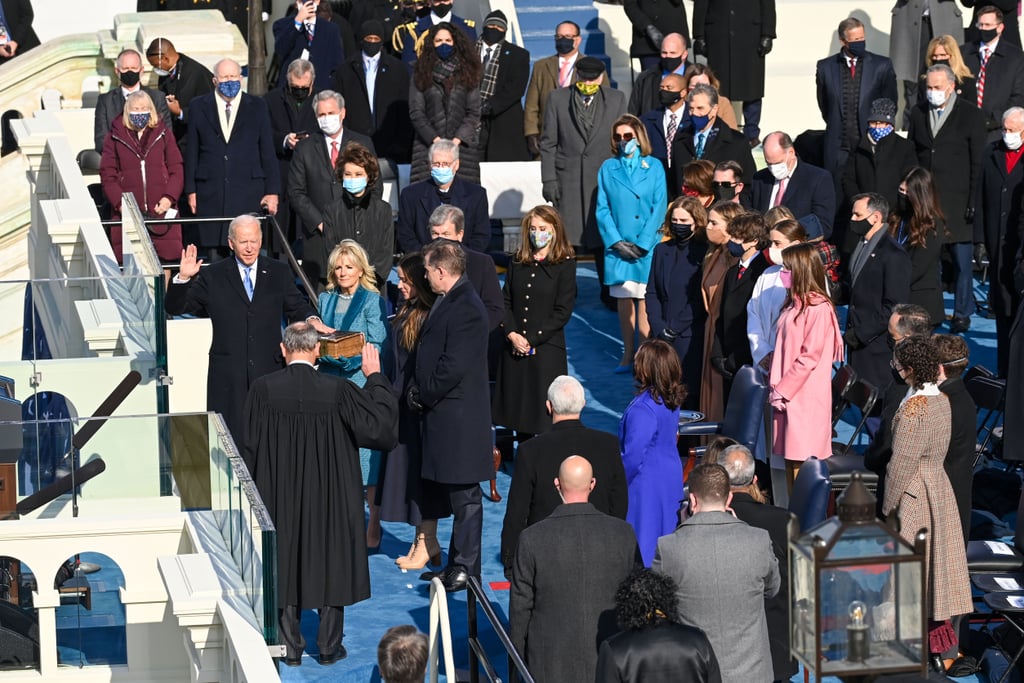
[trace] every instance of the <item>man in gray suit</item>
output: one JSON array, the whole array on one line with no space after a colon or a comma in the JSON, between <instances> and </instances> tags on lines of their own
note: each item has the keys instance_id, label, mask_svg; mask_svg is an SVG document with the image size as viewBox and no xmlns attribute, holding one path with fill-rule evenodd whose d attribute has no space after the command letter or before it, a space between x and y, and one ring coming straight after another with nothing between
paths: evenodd
<instances>
[{"instance_id":1,"label":"man in gray suit","mask_svg":"<svg viewBox=\"0 0 1024 683\"><path fill-rule=\"evenodd\" d=\"M708 636L720 665L723 683L770 683L774 677L763 599L776 595L780 587L779 566L768 531L751 527L736 518L729 509L732 499L728 472L719 464L703 464L693 469L688 478L689 517L672 534L659 538L652 569L673 578L679 586L679 611L682 623L702 629Z\"/></svg>"},{"instance_id":2,"label":"man in gray suit","mask_svg":"<svg viewBox=\"0 0 1024 683\"><path fill-rule=\"evenodd\" d=\"M575 454L563 461L554 482L564 502L547 518L522 531L516 550L510 597L510 616L511 638L538 683L592 683L595 679L598 646L616 632L614 599L617 588L639 562L639 551L633 529L626 521L603 514L587 501L596 483L590 461Z\"/></svg>"},{"instance_id":3,"label":"man in gray suit","mask_svg":"<svg viewBox=\"0 0 1024 683\"><path fill-rule=\"evenodd\" d=\"M599 282L603 282L604 260L603 256L604 246L597 228L596 215L597 177L601 164L613 155L610 140L614 122L626 112L626 97L619 91L600 87L605 75L603 62L593 57L584 57L576 61L575 69L578 80L572 88L561 88L551 91L545 108L541 144L543 197L554 204L561 214L571 243L594 256ZM610 300L606 286L602 284L601 297L607 304Z\"/></svg>"}]
</instances>

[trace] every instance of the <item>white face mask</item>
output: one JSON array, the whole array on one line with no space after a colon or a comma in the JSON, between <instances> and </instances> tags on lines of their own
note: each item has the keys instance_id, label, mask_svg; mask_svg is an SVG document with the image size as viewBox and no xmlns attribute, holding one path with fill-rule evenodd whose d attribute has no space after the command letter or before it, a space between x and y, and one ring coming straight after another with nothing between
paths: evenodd
<instances>
[{"instance_id":1,"label":"white face mask","mask_svg":"<svg viewBox=\"0 0 1024 683\"><path fill-rule=\"evenodd\" d=\"M170 71L162 69L156 68L153 69L153 70L155 74L159 77L165 77L170 75Z\"/></svg>"},{"instance_id":2,"label":"white face mask","mask_svg":"<svg viewBox=\"0 0 1024 683\"><path fill-rule=\"evenodd\" d=\"M326 134L332 136L336 134L341 128L341 120L340 115L336 114L331 115L326 115L318 117L318 124L321 130Z\"/></svg>"},{"instance_id":3,"label":"white face mask","mask_svg":"<svg viewBox=\"0 0 1024 683\"><path fill-rule=\"evenodd\" d=\"M1003 132L1003 139L1004 143L1009 150L1015 151L1022 146L1022 132Z\"/></svg>"},{"instance_id":4,"label":"white face mask","mask_svg":"<svg viewBox=\"0 0 1024 683\"><path fill-rule=\"evenodd\" d=\"M772 246L769 249L769 257L772 262L777 265L783 265L783 254L782 256L783 249Z\"/></svg>"},{"instance_id":5,"label":"white face mask","mask_svg":"<svg viewBox=\"0 0 1024 683\"><path fill-rule=\"evenodd\" d=\"M770 164L769 167L771 173L776 180L781 180L787 177L789 173L789 168L787 162L782 162L774 164Z\"/></svg>"},{"instance_id":6,"label":"white face mask","mask_svg":"<svg viewBox=\"0 0 1024 683\"><path fill-rule=\"evenodd\" d=\"M943 106L946 102L948 97L946 91L927 90L927 99L931 106L937 108Z\"/></svg>"}]
</instances>

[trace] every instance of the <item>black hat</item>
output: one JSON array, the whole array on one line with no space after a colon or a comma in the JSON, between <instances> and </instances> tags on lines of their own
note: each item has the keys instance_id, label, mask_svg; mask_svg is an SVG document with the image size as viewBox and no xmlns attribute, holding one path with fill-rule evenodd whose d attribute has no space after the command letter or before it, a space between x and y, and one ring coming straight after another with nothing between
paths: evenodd
<instances>
[{"instance_id":1,"label":"black hat","mask_svg":"<svg viewBox=\"0 0 1024 683\"><path fill-rule=\"evenodd\" d=\"M797 219L798 223L804 227L808 240L812 240L823 236L823 229L819 218L814 214L810 214Z\"/></svg>"},{"instance_id":2,"label":"black hat","mask_svg":"<svg viewBox=\"0 0 1024 683\"><path fill-rule=\"evenodd\" d=\"M507 19L505 14L500 10L496 10L489 13L485 18L483 22L483 26L494 25L500 26L503 30L507 31Z\"/></svg>"},{"instance_id":3,"label":"black hat","mask_svg":"<svg viewBox=\"0 0 1024 683\"><path fill-rule=\"evenodd\" d=\"M579 80L591 80L595 79L605 72L605 64L600 60L594 57L586 56L577 60L575 67L576 72Z\"/></svg>"},{"instance_id":4,"label":"black hat","mask_svg":"<svg viewBox=\"0 0 1024 683\"><path fill-rule=\"evenodd\" d=\"M383 40L385 36L385 30L381 21L375 20L366 20L360 27L358 35L358 39L361 40L370 35L375 35Z\"/></svg>"},{"instance_id":5,"label":"black hat","mask_svg":"<svg viewBox=\"0 0 1024 683\"><path fill-rule=\"evenodd\" d=\"M872 101L870 115L867 122L886 122L894 125L897 108L896 104L890 99L886 98L879 98Z\"/></svg>"}]
</instances>

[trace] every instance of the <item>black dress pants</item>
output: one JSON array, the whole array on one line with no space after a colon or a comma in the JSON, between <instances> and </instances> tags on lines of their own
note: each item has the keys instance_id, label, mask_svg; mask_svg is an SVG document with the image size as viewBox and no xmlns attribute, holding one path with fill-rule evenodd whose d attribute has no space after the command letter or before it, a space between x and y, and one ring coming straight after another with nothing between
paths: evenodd
<instances>
[{"instance_id":1,"label":"black dress pants","mask_svg":"<svg viewBox=\"0 0 1024 683\"><path fill-rule=\"evenodd\" d=\"M339 606L324 606L319 609L319 624L317 640L318 649L321 656L330 656L338 651L344 634L344 608ZM291 659L299 659L302 655L306 643L300 629L301 609L295 605L287 605L280 610L279 626L280 630L280 641L286 645L286 658Z\"/></svg>"},{"instance_id":2,"label":"black dress pants","mask_svg":"<svg viewBox=\"0 0 1024 683\"><path fill-rule=\"evenodd\" d=\"M472 576L481 577L482 504L482 493L478 483L466 484L447 484L449 500L454 517L448 555L449 559L448 567L461 566Z\"/></svg>"}]
</instances>

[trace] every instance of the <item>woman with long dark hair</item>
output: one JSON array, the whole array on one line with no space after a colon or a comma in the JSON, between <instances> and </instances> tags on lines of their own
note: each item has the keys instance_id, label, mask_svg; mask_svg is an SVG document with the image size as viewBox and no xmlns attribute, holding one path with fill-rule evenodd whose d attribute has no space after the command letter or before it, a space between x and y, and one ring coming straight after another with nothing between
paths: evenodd
<instances>
[{"instance_id":1,"label":"woman with long dark hair","mask_svg":"<svg viewBox=\"0 0 1024 683\"><path fill-rule=\"evenodd\" d=\"M429 30L425 37L413 72L409 100L409 114L415 133L413 145L410 181L417 182L431 177L429 147L438 139L452 139L459 147L459 177L478 183L480 179L479 160L476 140L480 119L480 85L482 68L478 53L463 31L447 22L441 22Z\"/></svg>"},{"instance_id":2,"label":"woman with long dark hair","mask_svg":"<svg viewBox=\"0 0 1024 683\"><path fill-rule=\"evenodd\" d=\"M503 289L505 310L501 329L506 341L499 363L492 415L493 423L514 429L522 435L538 434L551 426L545 407L548 387L555 378L568 373L564 327L571 318L576 296L576 262L559 213L549 205L540 205L528 211L522 220L520 246L508 268Z\"/></svg>"},{"instance_id":3,"label":"woman with long dark hair","mask_svg":"<svg viewBox=\"0 0 1024 683\"><path fill-rule=\"evenodd\" d=\"M800 464L811 456L826 458L831 454L831 386L832 364L843 360L844 348L842 336L833 305L826 291L824 270L816 245L805 243L791 246L782 251L783 265L780 275L782 285L788 289L788 296L777 326L777 334L770 369L770 401L774 411L773 415L775 439L772 452L782 454L785 458L789 483L793 481Z\"/></svg>"},{"instance_id":4,"label":"woman with long dark hair","mask_svg":"<svg viewBox=\"0 0 1024 683\"><path fill-rule=\"evenodd\" d=\"M910 303L922 306L928 311L933 325L937 326L943 322L945 313L940 280L940 261L945 225L945 220L937 197L932 175L928 170L920 167L913 167L900 183L896 206L889 217L889 233L907 252L911 260Z\"/></svg>"},{"instance_id":5,"label":"woman with long dark hair","mask_svg":"<svg viewBox=\"0 0 1024 683\"><path fill-rule=\"evenodd\" d=\"M627 521L633 526L645 566L649 566L653 560L658 538L672 532L678 524L678 507L683 495L683 476L682 463L676 447L679 412L686 395L678 354L668 343L660 340L651 340L641 345L636 354L633 368L638 394L623 413L619 428L620 447L627 480L628 502Z\"/></svg>"}]
</instances>

